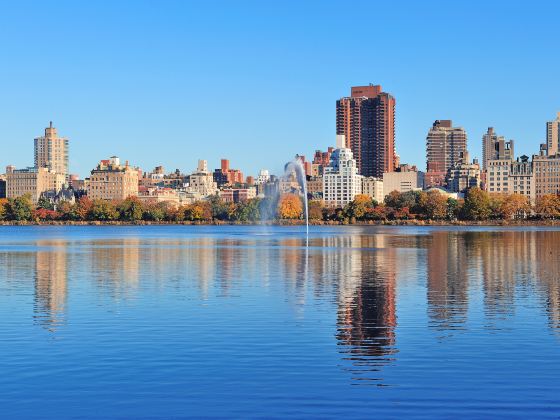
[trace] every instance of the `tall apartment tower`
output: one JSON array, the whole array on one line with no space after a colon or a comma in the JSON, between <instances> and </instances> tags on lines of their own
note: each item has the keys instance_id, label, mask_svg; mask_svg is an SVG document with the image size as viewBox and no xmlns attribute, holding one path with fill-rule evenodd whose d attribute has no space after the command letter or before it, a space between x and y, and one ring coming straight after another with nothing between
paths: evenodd
<instances>
[{"instance_id":1,"label":"tall apartment tower","mask_svg":"<svg viewBox=\"0 0 560 420\"><path fill-rule=\"evenodd\" d=\"M54 128L51 121L49 126L45 130L45 135L34 139L34 150L35 168L47 168L52 171L60 174L64 174L68 178L69 170L68 139L66 138L58 137L56 128Z\"/></svg>"},{"instance_id":2,"label":"tall apartment tower","mask_svg":"<svg viewBox=\"0 0 560 420\"><path fill-rule=\"evenodd\" d=\"M482 138L483 154L483 170L486 170L489 160L514 160L514 141L512 140L506 141L504 137L496 134L493 127L489 127L486 134L484 134Z\"/></svg>"},{"instance_id":3,"label":"tall apartment tower","mask_svg":"<svg viewBox=\"0 0 560 420\"><path fill-rule=\"evenodd\" d=\"M361 175L368 176L382 177L384 172L391 172L395 170L396 161L395 144L395 98L391 95L382 91L381 85L371 85L351 87L351 96L339 99L336 104L336 134L345 136L346 142L345 147L351 149Z\"/></svg>"},{"instance_id":4,"label":"tall apartment tower","mask_svg":"<svg viewBox=\"0 0 560 420\"><path fill-rule=\"evenodd\" d=\"M560 112L558 112L555 120L547 122L547 134L546 132L548 156L555 155L560 152Z\"/></svg>"},{"instance_id":5,"label":"tall apartment tower","mask_svg":"<svg viewBox=\"0 0 560 420\"><path fill-rule=\"evenodd\" d=\"M435 186L441 186L445 184L445 178L448 170L461 160L463 155L467 154L467 135L465 131L462 127L453 127L451 120L436 120L428 133L426 143L427 172L426 175L426 187Z\"/></svg>"}]
</instances>

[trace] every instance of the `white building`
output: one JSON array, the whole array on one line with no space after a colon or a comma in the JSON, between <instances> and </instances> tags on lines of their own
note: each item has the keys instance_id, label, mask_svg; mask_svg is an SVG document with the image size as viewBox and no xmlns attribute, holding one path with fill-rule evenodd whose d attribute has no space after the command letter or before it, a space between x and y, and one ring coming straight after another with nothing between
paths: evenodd
<instances>
[{"instance_id":1,"label":"white building","mask_svg":"<svg viewBox=\"0 0 560 420\"><path fill-rule=\"evenodd\" d=\"M208 171L207 160L199 160L198 163L197 170L190 175L189 180L189 184L186 192L191 194L193 196L202 198L217 194L219 190L211 172Z\"/></svg>"},{"instance_id":2,"label":"white building","mask_svg":"<svg viewBox=\"0 0 560 420\"><path fill-rule=\"evenodd\" d=\"M384 189L383 180L379 178L373 177L364 177L362 184L362 193L368 196L373 199L379 203L384 203Z\"/></svg>"},{"instance_id":3,"label":"white building","mask_svg":"<svg viewBox=\"0 0 560 420\"><path fill-rule=\"evenodd\" d=\"M336 207L342 207L349 203L358 195L362 193L362 176L358 174L358 169L351 150L347 148L340 147L334 150L331 156L329 167L324 168L323 185L323 194L324 200L327 206ZM339 138L337 140L337 147L340 143Z\"/></svg>"},{"instance_id":4,"label":"white building","mask_svg":"<svg viewBox=\"0 0 560 420\"><path fill-rule=\"evenodd\" d=\"M269 171L265 169L261 169L259 173L255 182L256 185L259 185L267 183L270 179L270 175Z\"/></svg>"}]
</instances>

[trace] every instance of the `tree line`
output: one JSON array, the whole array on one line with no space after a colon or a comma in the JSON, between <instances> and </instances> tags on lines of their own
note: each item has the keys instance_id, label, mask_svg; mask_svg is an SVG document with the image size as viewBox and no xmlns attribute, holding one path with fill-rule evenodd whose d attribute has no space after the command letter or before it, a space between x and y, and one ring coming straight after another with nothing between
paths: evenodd
<instances>
[{"instance_id":1,"label":"tree line","mask_svg":"<svg viewBox=\"0 0 560 420\"><path fill-rule=\"evenodd\" d=\"M17 221L40 222L58 221L133 222L194 222L209 223L218 221L247 223L263 221L298 220L304 217L304 205L301 197L294 194L285 194L275 198L257 198L239 203L226 202L215 196L183 206L174 205L168 202L144 202L133 196L124 200L92 200L86 196L79 198L75 203L61 202L55 206L47 199L41 199L35 206L29 195L16 198L0 200L0 221ZM450 221L458 220L475 221L524 219L528 218L549 219L560 219L560 195L548 195L541 197L533 207L526 196L515 194L490 194L478 188L471 188L464 199L456 200L436 191L413 191L402 193L394 191L387 195L383 204L379 203L365 195L359 195L344 207L328 207L320 200L309 200L309 218L313 221L348 223L359 221L421 220Z\"/></svg>"}]
</instances>

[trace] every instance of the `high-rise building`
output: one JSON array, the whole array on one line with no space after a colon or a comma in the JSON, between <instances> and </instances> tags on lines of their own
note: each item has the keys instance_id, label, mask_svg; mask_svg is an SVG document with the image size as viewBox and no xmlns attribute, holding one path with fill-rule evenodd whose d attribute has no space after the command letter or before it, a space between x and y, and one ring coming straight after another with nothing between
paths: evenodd
<instances>
[{"instance_id":1,"label":"high-rise building","mask_svg":"<svg viewBox=\"0 0 560 420\"><path fill-rule=\"evenodd\" d=\"M483 171L487 169L488 160L506 160L513 161L514 157L514 141L512 140L506 141L504 136L498 136L495 132L493 127L489 127L486 134L484 134L482 139L483 157L482 166L483 164Z\"/></svg>"},{"instance_id":2,"label":"high-rise building","mask_svg":"<svg viewBox=\"0 0 560 420\"><path fill-rule=\"evenodd\" d=\"M117 200L123 200L132 196L138 196L139 186L139 170L128 165L128 161L122 166L118 157L114 156L109 159L100 161L96 169L92 170L90 177L87 183L87 196L92 199Z\"/></svg>"},{"instance_id":3,"label":"high-rise building","mask_svg":"<svg viewBox=\"0 0 560 420\"><path fill-rule=\"evenodd\" d=\"M548 155L554 155L560 152L560 112L558 112L555 120L547 122L547 129L546 135L547 141L546 146L547 144Z\"/></svg>"},{"instance_id":4,"label":"high-rise building","mask_svg":"<svg viewBox=\"0 0 560 420\"><path fill-rule=\"evenodd\" d=\"M426 176L426 187L437 186L444 186L447 171L455 165L467 151L467 135L465 131L462 127L453 127L451 120L436 120L427 135L426 146L427 171Z\"/></svg>"},{"instance_id":5,"label":"high-rise building","mask_svg":"<svg viewBox=\"0 0 560 420\"><path fill-rule=\"evenodd\" d=\"M337 148L331 155L331 161L328 167L324 168L323 183L323 195L326 205L333 207L343 207L354 199L358 195L362 193L362 176L358 174L357 164L350 149L346 148Z\"/></svg>"},{"instance_id":6,"label":"high-rise building","mask_svg":"<svg viewBox=\"0 0 560 420\"><path fill-rule=\"evenodd\" d=\"M338 99L336 106L336 135L344 135L346 140L345 146L351 150L357 163L360 174L367 176L381 177L384 172L394 172L396 159L395 146L395 98L391 95L382 91L381 85L371 85L351 87L351 96Z\"/></svg>"},{"instance_id":7,"label":"high-rise building","mask_svg":"<svg viewBox=\"0 0 560 420\"><path fill-rule=\"evenodd\" d=\"M68 178L69 172L68 138L58 137L57 130L53 126L51 121L49 125L45 130L45 136L34 138L34 150L35 168L47 168L51 171L61 174Z\"/></svg>"},{"instance_id":8,"label":"high-rise building","mask_svg":"<svg viewBox=\"0 0 560 420\"><path fill-rule=\"evenodd\" d=\"M187 192L193 194L195 198L200 199L216 194L218 191L218 186L214 179L214 177L212 173L208 171L208 165L206 160L199 160L198 163L197 170L190 175L189 180L189 184Z\"/></svg>"}]
</instances>

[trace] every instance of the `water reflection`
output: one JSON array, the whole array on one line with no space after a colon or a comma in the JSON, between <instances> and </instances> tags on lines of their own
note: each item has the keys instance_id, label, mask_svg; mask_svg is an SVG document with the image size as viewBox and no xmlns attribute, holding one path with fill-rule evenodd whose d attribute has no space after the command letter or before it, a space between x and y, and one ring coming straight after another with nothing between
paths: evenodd
<instances>
[{"instance_id":1,"label":"water reflection","mask_svg":"<svg viewBox=\"0 0 560 420\"><path fill-rule=\"evenodd\" d=\"M427 326L443 340L466 330L471 316L484 317L484 328L504 328L504 324L527 299L539 299L553 331L560 333L560 255L559 251L560 231L520 230L488 231L471 231L421 230L412 235L405 230L381 230L351 229L311 236L308 250L303 237L278 234L271 237L247 235L236 238L204 237L141 237L141 228L138 235L124 238L51 240L34 242L35 252L11 249L5 246L0 252L0 281L10 288L17 276L24 282L28 263L34 267L34 320L54 332L63 325L71 296L68 277L76 277L75 288L82 290L85 286L77 281L90 283L103 304L110 305L112 301L133 301L140 295L172 294L175 298L202 301L221 298L231 301L252 297L258 303L259 296L280 291L277 297L299 308L297 315L304 318L307 305L334 305L330 312L336 313L336 324L332 328L343 368L357 384L378 384L384 382L384 368L398 362L398 347L399 292L412 285L421 288ZM415 327L421 328L422 316L419 312Z\"/></svg>"},{"instance_id":2,"label":"water reflection","mask_svg":"<svg viewBox=\"0 0 560 420\"><path fill-rule=\"evenodd\" d=\"M34 312L34 318L39 324L52 331L60 324L64 322L67 294L67 275L68 271L67 262L67 253L64 241L37 241L36 246L40 249L48 247L53 249L39 251L35 253L35 272L34 281L35 289Z\"/></svg>"}]
</instances>

